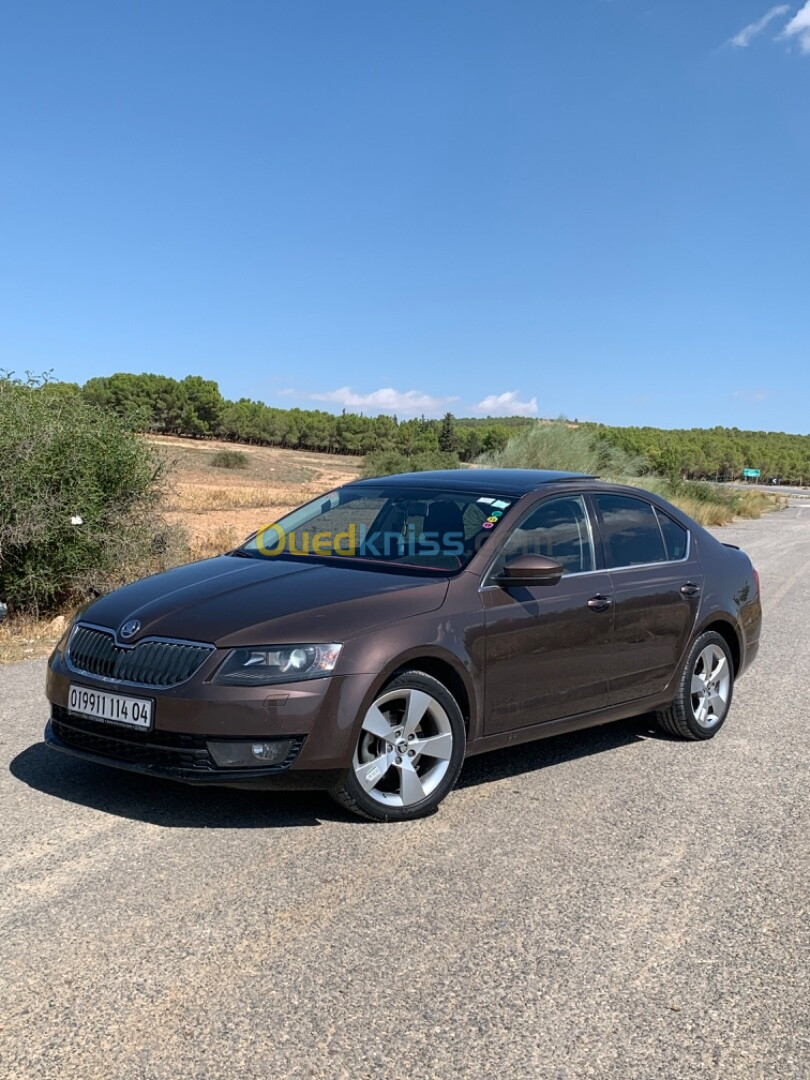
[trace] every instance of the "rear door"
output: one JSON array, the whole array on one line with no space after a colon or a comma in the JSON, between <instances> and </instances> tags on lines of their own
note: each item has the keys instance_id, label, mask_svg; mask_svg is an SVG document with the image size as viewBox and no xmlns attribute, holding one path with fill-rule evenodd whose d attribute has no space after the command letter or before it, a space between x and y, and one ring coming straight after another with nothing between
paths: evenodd
<instances>
[{"instance_id":1,"label":"rear door","mask_svg":"<svg viewBox=\"0 0 810 1080\"><path fill-rule=\"evenodd\" d=\"M703 576L689 532L666 513L642 498L617 492L599 492L591 495L601 536L605 562L612 584L614 617L608 702L614 705L658 694L671 681L689 641L697 615Z\"/></svg>"},{"instance_id":2,"label":"rear door","mask_svg":"<svg viewBox=\"0 0 810 1080\"><path fill-rule=\"evenodd\" d=\"M485 612L486 638L486 734L503 732L600 708L605 704L608 684L613 615L608 598L589 606L595 595L610 586L607 573L598 573L597 554L586 499L580 494L552 496L534 505L512 531L484 580L481 593ZM506 588L493 584L491 578L508 558L534 552L561 561L566 571L557 585Z\"/></svg>"}]
</instances>

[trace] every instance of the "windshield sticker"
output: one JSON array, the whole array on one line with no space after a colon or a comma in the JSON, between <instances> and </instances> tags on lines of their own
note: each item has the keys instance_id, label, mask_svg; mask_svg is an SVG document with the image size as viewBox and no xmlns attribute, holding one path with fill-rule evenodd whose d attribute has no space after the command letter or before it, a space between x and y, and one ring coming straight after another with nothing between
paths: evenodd
<instances>
[{"instance_id":1,"label":"windshield sticker","mask_svg":"<svg viewBox=\"0 0 810 1080\"><path fill-rule=\"evenodd\" d=\"M491 513L482 524L481 528L488 530L493 528L503 516L503 510L499 510L493 509ZM505 506L509 505L507 502Z\"/></svg>"}]
</instances>

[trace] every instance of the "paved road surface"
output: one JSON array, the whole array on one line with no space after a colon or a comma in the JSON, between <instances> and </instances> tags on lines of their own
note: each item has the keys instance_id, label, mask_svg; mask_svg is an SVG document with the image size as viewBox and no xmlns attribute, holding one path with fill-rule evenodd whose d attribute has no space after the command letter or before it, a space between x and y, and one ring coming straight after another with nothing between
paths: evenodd
<instances>
[{"instance_id":1,"label":"paved road surface","mask_svg":"<svg viewBox=\"0 0 810 1080\"><path fill-rule=\"evenodd\" d=\"M693 746L655 736L644 721L620 724L474 760L465 769L461 787L430 821L380 827L347 819L324 797L195 791L135 778L53 755L41 745L43 662L0 668L0 888L0 1077L157 1080L307 1077L496 1078L809 1077L810 1052L808 696L810 692L810 507L794 507L775 517L723 529L724 538L747 546L762 574L767 629L760 661L738 687L732 718L715 741Z\"/></svg>"},{"instance_id":2,"label":"paved road surface","mask_svg":"<svg viewBox=\"0 0 810 1080\"><path fill-rule=\"evenodd\" d=\"M720 489L731 487L743 490L752 490L770 494L780 495L786 498L791 497L802 499L810 498L810 488L806 486L772 485L768 483L756 483L748 481L739 481L737 482L724 482L719 485Z\"/></svg>"}]
</instances>

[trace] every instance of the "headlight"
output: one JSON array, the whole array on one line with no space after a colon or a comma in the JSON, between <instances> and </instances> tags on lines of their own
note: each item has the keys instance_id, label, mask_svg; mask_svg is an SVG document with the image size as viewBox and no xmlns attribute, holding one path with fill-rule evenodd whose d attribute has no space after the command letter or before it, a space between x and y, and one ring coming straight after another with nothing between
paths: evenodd
<instances>
[{"instance_id":1,"label":"headlight","mask_svg":"<svg viewBox=\"0 0 810 1080\"><path fill-rule=\"evenodd\" d=\"M212 682L221 685L257 686L312 678L331 673L335 667L342 648L340 643L317 645L265 646L234 649L226 658L213 677Z\"/></svg>"}]
</instances>

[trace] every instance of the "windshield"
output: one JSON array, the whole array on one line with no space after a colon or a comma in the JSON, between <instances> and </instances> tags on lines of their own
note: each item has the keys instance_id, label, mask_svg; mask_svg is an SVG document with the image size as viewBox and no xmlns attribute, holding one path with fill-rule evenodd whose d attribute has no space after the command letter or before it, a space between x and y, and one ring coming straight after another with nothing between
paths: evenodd
<instances>
[{"instance_id":1,"label":"windshield","mask_svg":"<svg viewBox=\"0 0 810 1080\"><path fill-rule=\"evenodd\" d=\"M498 524L514 500L470 492L448 491L396 485L387 486L383 481L379 486L343 487L317 499L292 512L273 524L264 526L238 550L239 554L258 558L289 557L333 557L368 560L389 564L452 572L464 567Z\"/></svg>"}]
</instances>

